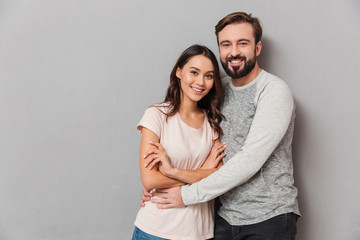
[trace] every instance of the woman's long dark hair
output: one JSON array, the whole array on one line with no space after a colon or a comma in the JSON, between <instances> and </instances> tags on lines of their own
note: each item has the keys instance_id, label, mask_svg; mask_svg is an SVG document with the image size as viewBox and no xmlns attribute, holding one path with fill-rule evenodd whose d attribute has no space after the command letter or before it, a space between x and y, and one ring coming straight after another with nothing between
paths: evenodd
<instances>
[{"instance_id":1,"label":"woman's long dark hair","mask_svg":"<svg viewBox=\"0 0 360 240\"><path fill-rule=\"evenodd\" d=\"M179 110L181 102L181 92L180 79L176 76L176 72L178 68L182 69L187 62L193 57L198 55L202 55L208 58L212 62L214 69L214 84L213 86L206 96L203 97L198 103L198 107L206 112L210 126L218 135L220 139L223 133L220 124L224 117L220 111L220 104L222 97L222 86L218 62L214 54L211 50L204 46L200 45L192 45L183 52L179 57L171 72L170 77L170 83L166 93L165 102L169 103L169 111L166 113L167 117L172 116Z\"/></svg>"}]
</instances>

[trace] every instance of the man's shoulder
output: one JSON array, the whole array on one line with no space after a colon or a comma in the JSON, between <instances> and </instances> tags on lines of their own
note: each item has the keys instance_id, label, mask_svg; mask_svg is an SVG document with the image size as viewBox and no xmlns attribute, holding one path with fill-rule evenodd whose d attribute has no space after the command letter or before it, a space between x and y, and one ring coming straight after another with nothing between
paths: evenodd
<instances>
[{"instance_id":1,"label":"man's shoulder","mask_svg":"<svg viewBox=\"0 0 360 240\"><path fill-rule=\"evenodd\" d=\"M262 70L262 76L259 82L259 87L263 86L264 88L273 89L289 89L289 87L287 83L281 78L275 75L264 70Z\"/></svg>"},{"instance_id":2,"label":"man's shoulder","mask_svg":"<svg viewBox=\"0 0 360 240\"><path fill-rule=\"evenodd\" d=\"M271 82L280 83L285 81L276 75L266 71L267 70L262 70L261 75L262 73L262 78L264 81Z\"/></svg>"}]
</instances>

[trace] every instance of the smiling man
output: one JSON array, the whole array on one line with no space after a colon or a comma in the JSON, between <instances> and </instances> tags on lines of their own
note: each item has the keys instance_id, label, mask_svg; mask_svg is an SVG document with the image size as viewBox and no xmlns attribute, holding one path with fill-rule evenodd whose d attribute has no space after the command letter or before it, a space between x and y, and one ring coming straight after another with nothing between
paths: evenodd
<instances>
[{"instance_id":1,"label":"smiling man","mask_svg":"<svg viewBox=\"0 0 360 240\"><path fill-rule=\"evenodd\" d=\"M224 134L222 141L227 143L226 151L227 155L223 160L225 165L206 178L196 183L176 188L159 190L154 194L161 198L153 198L152 201L158 204L158 208L167 208L180 207L204 202L219 197L220 207L217 211L215 222L215 239L260 240L294 240L296 233L296 222L300 214L297 201L297 189L294 185L291 144L293 135L295 112L295 107L290 89L284 81L260 68L257 61L262 47L261 39L262 35L262 29L258 19L244 12L236 12L224 17L215 27L219 48L220 60L225 71L229 76L223 80L224 88L222 111L226 118L221 124Z\"/></svg>"}]
</instances>

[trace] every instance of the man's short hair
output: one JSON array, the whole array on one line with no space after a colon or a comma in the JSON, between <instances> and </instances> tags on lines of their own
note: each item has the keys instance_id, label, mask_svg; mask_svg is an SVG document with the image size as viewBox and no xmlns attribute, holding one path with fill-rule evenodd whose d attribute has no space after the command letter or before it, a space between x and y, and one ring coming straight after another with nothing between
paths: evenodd
<instances>
[{"instance_id":1,"label":"man's short hair","mask_svg":"<svg viewBox=\"0 0 360 240\"><path fill-rule=\"evenodd\" d=\"M256 45L260 40L261 42L262 34L262 27L260 22L258 18L254 17L253 18L251 14L248 14L244 12L235 12L226 16L218 22L218 23L215 27L215 33L217 37L218 44L219 44L218 37L219 32L228 25L230 24L239 23L249 23L252 25L254 33L255 43Z\"/></svg>"}]
</instances>

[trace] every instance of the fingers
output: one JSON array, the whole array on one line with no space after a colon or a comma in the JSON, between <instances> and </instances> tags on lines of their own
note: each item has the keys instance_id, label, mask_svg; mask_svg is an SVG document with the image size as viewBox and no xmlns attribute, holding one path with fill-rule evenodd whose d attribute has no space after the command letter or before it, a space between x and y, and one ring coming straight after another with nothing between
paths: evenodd
<instances>
[{"instance_id":1,"label":"fingers","mask_svg":"<svg viewBox=\"0 0 360 240\"><path fill-rule=\"evenodd\" d=\"M224 145L224 146L220 148L216 151L216 155L220 155L223 151L224 153L225 148L226 150L226 145Z\"/></svg>"},{"instance_id":2,"label":"fingers","mask_svg":"<svg viewBox=\"0 0 360 240\"><path fill-rule=\"evenodd\" d=\"M215 141L209 154L205 162L202 166L201 168L207 169L216 168L221 160L226 156L226 153L224 152L226 148L226 142L222 143L219 141Z\"/></svg>"},{"instance_id":3,"label":"fingers","mask_svg":"<svg viewBox=\"0 0 360 240\"><path fill-rule=\"evenodd\" d=\"M214 152L220 151L221 149L225 149L226 147L226 143L224 142L225 143L215 142L217 143L213 143L215 144L213 145L211 150Z\"/></svg>"},{"instance_id":4,"label":"fingers","mask_svg":"<svg viewBox=\"0 0 360 240\"><path fill-rule=\"evenodd\" d=\"M226 147L226 143L224 142L225 143L220 143L215 146L217 151L223 151Z\"/></svg>"},{"instance_id":5,"label":"fingers","mask_svg":"<svg viewBox=\"0 0 360 240\"><path fill-rule=\"evenodd\" d=\"M159 204L170 204L171 202L171 200L166 198L161 198L159 195L159 198L152 198L151 201L152 203Z\"/></svg>"},{"instance_id":6,"label":"fingers","mask_svg":"<svg viewBox=\"0 0 360 240\"><path fill-rule=\"evenodd\" d=\"M168 193L166 192L156 192L158 191L154 192L154 196L158 197L158 198L155 198L154 197L154 201L158 201L156 200L159 198L161 199L167 199Z\"/></svg>"},{"instance_id":7,"label":"fingers","mask_svg":"<svg viewBox=\"0 0 360 240\"><path fill-rule=\"evenodd\" d=\"M156 148L151 149L144 154L144 158L146 158L150 155L155 153L159 153L159 149L160 151L164 151L162 145L159 143L153 142L151 141L147 142L151 145L155 146Z\"/></svg>"},{"instance_id":8,"label":"fingers","mask_svg":"<svg viewBox=\"0 0 360 240\"><path fill-rule=\"evenodd\" d=\"M153 198L153 194L148 191L147 189L143 188L142 190L142 194L140 203L140 207L145 207L145 202L152 200L151 199L152 196Z\"/></svg>"},{"instance_id":9,"label":"fingers","mask_svg":"<svg viewBox=\"0 0 360 240\"><path fill-rule=\"evenodd\" d=\"M223 152L226 148L226 143L220 143L222 144L217 144L219 145L215 146L214 153L216 156Z\"/></svg>"},{"instance_id":10,"label":"fingers","mask_svg":"<svg viewBox=\"0 0 360 240\"><path fill-rule=\"evenodd\" d=\"M153 155L149 156L145 164L144 165L145 168L147 168L151 169L157 164L160 162L161 163L166 163L166 162L168 159L163 156L159 154L151 154Z\"/></svg>"},{"instance_id":11,"label":"fingers","mask_svg":"<svg viewBox=\"0 0 360 240\"><path fill-rule=\"evenodd\" d=\"M165 209L174 208L184 207L184 204L182 203L180 203L174 199L170 198L152 198L151 201L152 203L156 204L157 208L161 209Z\"/></svg>"},{"instance_id":12,"label":"fingers","mask_svg":"<svg viewBox=\"0 0 360 240\"><path fill-rule=\"evenodd\" d=\"M149 167L151 170L152 168L156 163L156 162L154 163L155 160L159 158L158 157L157 155L150 155L152 156L148 157L147 161L146 161L144 166L145 168Z\"/></svg>"},{"instance_id":13,"label":"fingers","mask_svg":"<svg viewBox=\"0 0 360 240\"><path fill-rule=\"evenodd\" d=\"M163 148L161 144L156 142L149 141L149 144L155 146L160 150L163 150Z\"/></svg>"},{"instance_id":14,"label":"fingers","mask_svg":"<svg viewBox=\"0 0 360 240\"><path fill-rule=\"evenodd\" d=\"M216 158L216 162L219 163L226 155L226 153L224 152L221 154Z\"/></svg>"},{"instance_id":15,"label":"fingers","mask_svg":"<svg viewBox=\"0 0 360 240\"><path fill-rule=\"evenodd\" d=\"M151 197L150 196L146 196L142 195L142 199L141 200L142 202L146 202L151 200Z\"/></svg>"},{"instance_id":16,"label":"fingers","mask_svg":"<svg viewBox=\"0 0 360 240\"><path fill-rule=\"evenodd\" d=\"M184 207L184 204L181 195L181 188L179 187L173 187L175 188L157 189L154 193L155 197L151 199L151 202L157 205L157 208L162 209Z\"/></svg>"},{"instance_id":17,"label":"fingers","mask_svg":"<svg viewBox=\"0 0 360 240\"><path fill-rule=\"evenodd\" d=\"M226 148L226 143L215 143L215 144L212 148L210 154L216 161L217 159L222 153Z\"/></svg>"},{"instance_id":18,"label":"fingers","mask_svg":"<svg viewBox=\"0 0 360 240\"><path fill-rule=\"evenodd\" d=\"M220 154L216 159L217 162L220 162L222 159L223 158L226 156L226 153L224 152Z\"/></svg>"},{"instance_id":19,"label":"fingers","mask_svg":"<svg viewBox=\"0 0 360 240\"><path fill-rule=\"evenodd\" d=\"M157 163L161 162L161 159L157 157L152 160L151 161L149 164L150 165L145 165L145 167L147 167L151 170Z\"/></svg>"},{"instance_id":20,"label":"fingers","mask_svg":"<svg viewBox=\"0 0 360 240\"><path fill-rule=\"evenodd\" d=\"M157 162L153 162L154 160L159 159L160 151L156 149L151 149L153 150L149 150L144 156L144 159L146 159L146 161L144 165L145 169L147 167L149 167L151 170L153 167ZM148 166L151 165L151 167Z\"/></svg>"},{"instance_id":21,"label":"fingers","mask_svg":"<svg viewBox=\"0 0 360 240\"><path fill-rule=\"evenodd\" d=\"M164 162L167 158L166 153L163 149L161 144L160 143L152 142L150 140L149 144L158 147L154 149L151 149L144 154L144 159L146 159L144 166L146 168L152 169L158 162L163 162L164 159ZM166 159L163 158L165 157Z\"/></svg>"},{"instance_id":22,"label":"fingers","mask_svg":"<svg viewBox=\"0 0 360 240\"><path fill-rule=\"evenodd\" d=\"M143 196L149 197L153 197L153 193L149 192L146 188L143 187L142 192Z\"/></svg>"},{"instance_id":23,"label":"fingers","mask_svg":"<svg viewBox=\"0 0 360 240\"><path fill-rule=\"evenodd\" d=\"M158 149L151 149L145 153L143 157L144 157L145 160L149 155L158 153L159 152Z\"/></svg>"}]
</instances>

